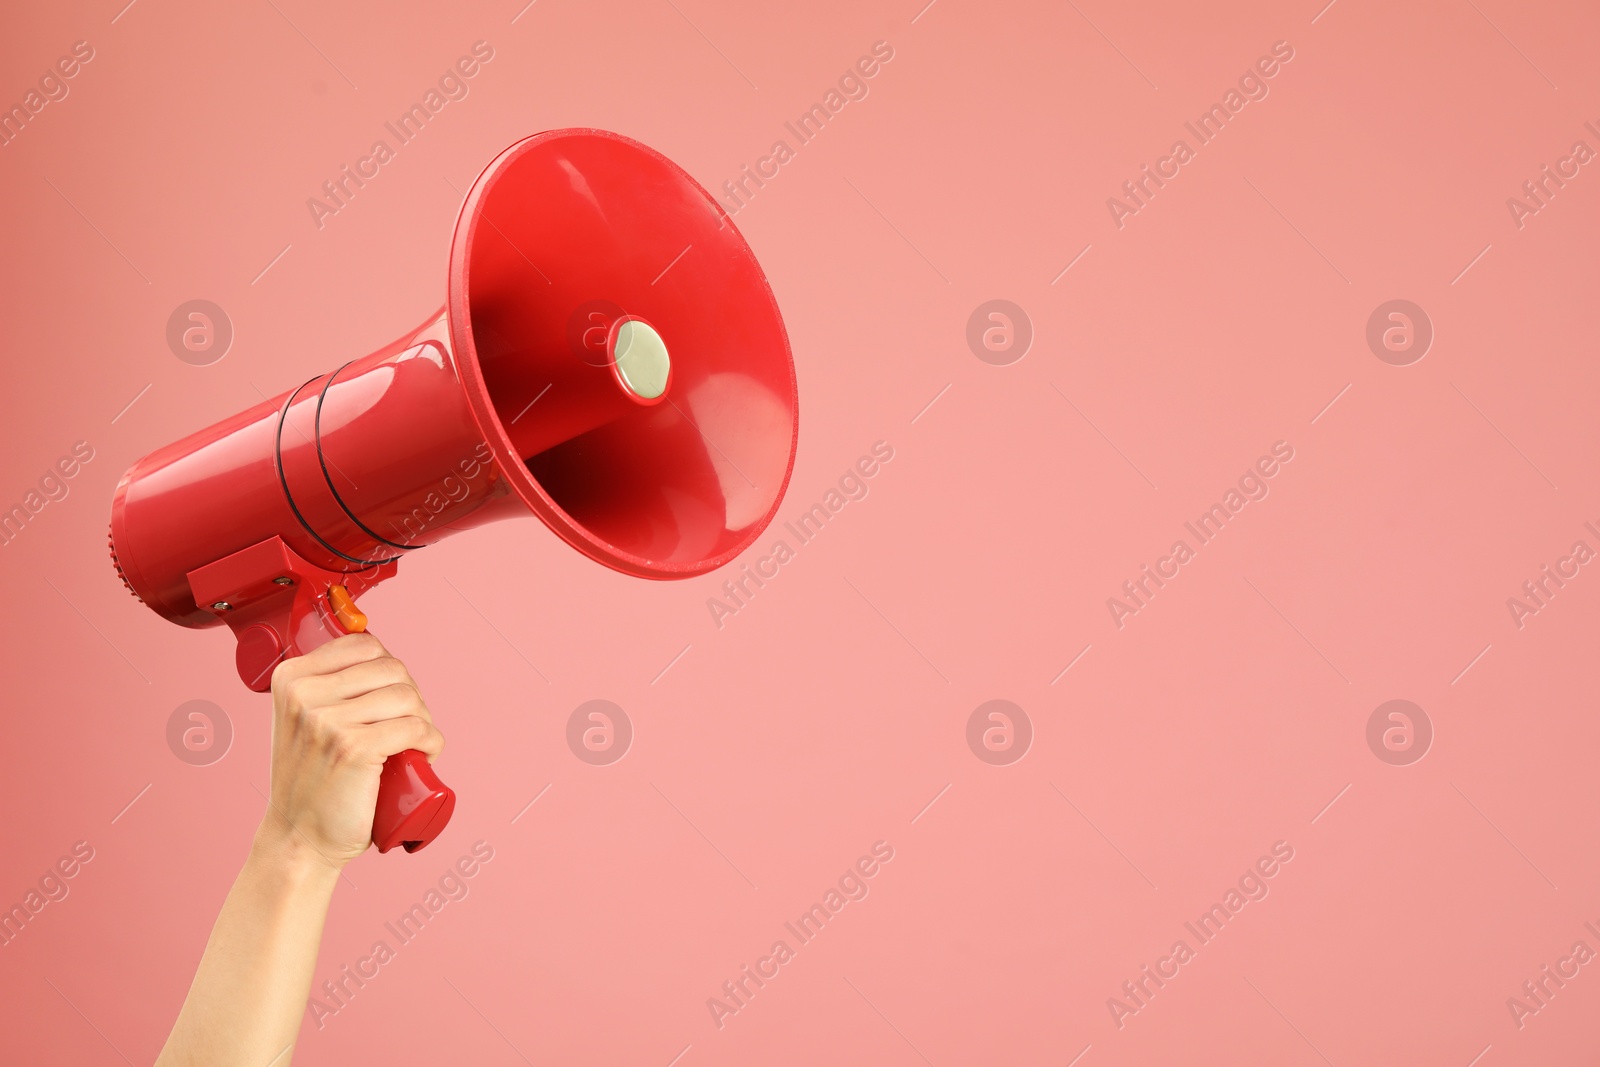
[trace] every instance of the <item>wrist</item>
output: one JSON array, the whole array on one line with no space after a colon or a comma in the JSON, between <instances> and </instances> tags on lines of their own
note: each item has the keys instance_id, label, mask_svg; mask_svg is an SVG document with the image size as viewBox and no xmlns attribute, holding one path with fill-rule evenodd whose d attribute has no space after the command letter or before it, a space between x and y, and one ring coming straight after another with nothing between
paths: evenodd
<instances>
[{"instance_id":1,"label":"wrist","mask_svg":"<svg viewBox=\"0 0 1600 1067\"><path fill-rule=\"evenodd\" d=\"M257 829L252 842L249 859L251 865L275 872L297 883L326 883L330 889L343 866L335 859L320 853L300 834L270 811Z\"/></svg>"}]
</instances>

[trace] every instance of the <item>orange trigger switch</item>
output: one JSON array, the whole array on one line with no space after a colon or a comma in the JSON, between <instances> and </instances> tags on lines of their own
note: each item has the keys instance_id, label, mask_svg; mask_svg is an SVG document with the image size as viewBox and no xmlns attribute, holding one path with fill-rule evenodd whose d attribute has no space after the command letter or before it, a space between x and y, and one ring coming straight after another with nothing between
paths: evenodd
<instances>
[{"instance_id":1,"label":"orange trigger switch","mask_svg":"<svg viewBox=\"0 0 1600 1067\"><path fill-rule=\"evenodd\" d=\"M335 617L348 633L364 633L367 626L367 617L356 606L353 598L346 587L342 585L332 585L328 592L328 599Z\"/></svg>"}]
</instances>

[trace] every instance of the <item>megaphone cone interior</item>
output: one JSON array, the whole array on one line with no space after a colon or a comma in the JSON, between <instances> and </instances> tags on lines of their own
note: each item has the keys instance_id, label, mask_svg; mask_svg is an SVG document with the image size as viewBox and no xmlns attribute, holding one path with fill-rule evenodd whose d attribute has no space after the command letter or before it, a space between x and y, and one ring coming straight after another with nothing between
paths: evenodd
<instances>
[{"instance_id":1,"label":"megaphone cone interior","mask_svg":"<svg viewBox=\"0 0 1600 1067\"><path fill-rule=\"evenodd\" d=\"M535 512L578 549L609 565L644 577L679 577L711 570L744 548L772 517L792 466L796 426L795 380L787 339L769 287L748 246L710 196L668 159L629 140L598 131L559 131L522 141L491 164L469 194L452 248L450 326L460 361L474 411L498 448L527 462L507 466L510 485Z\"/></svg>"}]
</instances>

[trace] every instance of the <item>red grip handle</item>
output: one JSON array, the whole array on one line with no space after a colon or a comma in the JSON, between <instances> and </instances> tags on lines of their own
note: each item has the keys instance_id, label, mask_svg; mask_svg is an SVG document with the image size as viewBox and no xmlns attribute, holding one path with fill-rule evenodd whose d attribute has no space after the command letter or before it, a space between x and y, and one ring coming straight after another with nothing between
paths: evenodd
<instances>
[{"instance_id":1,"label":"red grip handle","mask_svg":"<svg viewBox=\"0 0 1600 1067\"><path fill-rule=\"evenodd\" d=\"M226 617L237 636L236 662L241 679L255 692L270 690L272 669L284 658L305 653L343 634L365 631L367 623L346 586L337 582L339 575L319 571L300 560L297 567L281 567L300 580L285 575L272 583L283 594L253 611L235 611L230 603L220 600L213 606ZM456 793L441 782L422 751L408 750L389 756L382 769L372 828L372 839L382 853L400 845L409 853L425 847L444 830L455 809ZM312 582L305 580L307 571L333 581L320 595Z\"/></svg>"},{"instance_id":2,"label":"red grip handle","mask_svg":"<svg viewBox=\"0 0 1600 1067\"><path fill-rule=\"evenodd\" d=\"M401 844L408 853L424 848L444 829L454 810L456 799L454 791L443 784L422 752L413 749L394 754L386 760L381 776L371 837L381 853Z\"/></svg>"},{"instance_id":3,"label":"red grip handle","mask_svg":"<svg viewBox=\"0 0 1600 1067\"><path fill-rule=\"evenodd\" d=\"M372 839L382 854L400 844L409 853L422 849L442 831L454 812L455 793L438 778L423 753L417 750L407 750L388 757L382 771L373 822ZM368 619L356 606L346 587L336 583L329 589L328 601L337 624L347 632L365 632Z\"/></svg>"}]
</instances>

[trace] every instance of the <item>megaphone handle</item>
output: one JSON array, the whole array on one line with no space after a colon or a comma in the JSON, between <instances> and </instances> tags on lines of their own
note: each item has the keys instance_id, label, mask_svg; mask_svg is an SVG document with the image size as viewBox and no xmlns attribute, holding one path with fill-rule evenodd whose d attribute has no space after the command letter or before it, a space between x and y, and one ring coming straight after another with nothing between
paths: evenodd
<instances>
[{"instance_id":1,"label":"megaphone handle","mask_svg":"<svg viewBox=\"0 0 1600 1067\"><path fill-rule=\"evenodd\" d=\"M274 667L287 656L301 655L344 634L366 631L368 618L356 608L351 589L362 592L395 573L394 561L387 561L358 572L330 572L304 559L276 536L189 572L188 579L197 605L204 605L233 630L237 639L236 665L241 680L254 692L268 692ZM423 752L410 749L390 756L382 769L371 837L382 853L400 844L410 853L425 847L444 829L454 811L456 794L439 780Z\"/></svg>"},{"instance_id":2,"label":"megaphone handle","mask_svg":"<svg viewBox=\"0 0 1600 1067\"><path fill-rule=\"evenodd\" d=\"M382 854L400 844L408 853L420 850L441 833L451 817L456 803L455 793L439 779L424 753L411 748L388 757L381 773L371 838ZM353 599L344 585L332 585L327 593L332 623L344 633L366 632L368 618L355 607Z\"/></svg>"}]
</instances>

